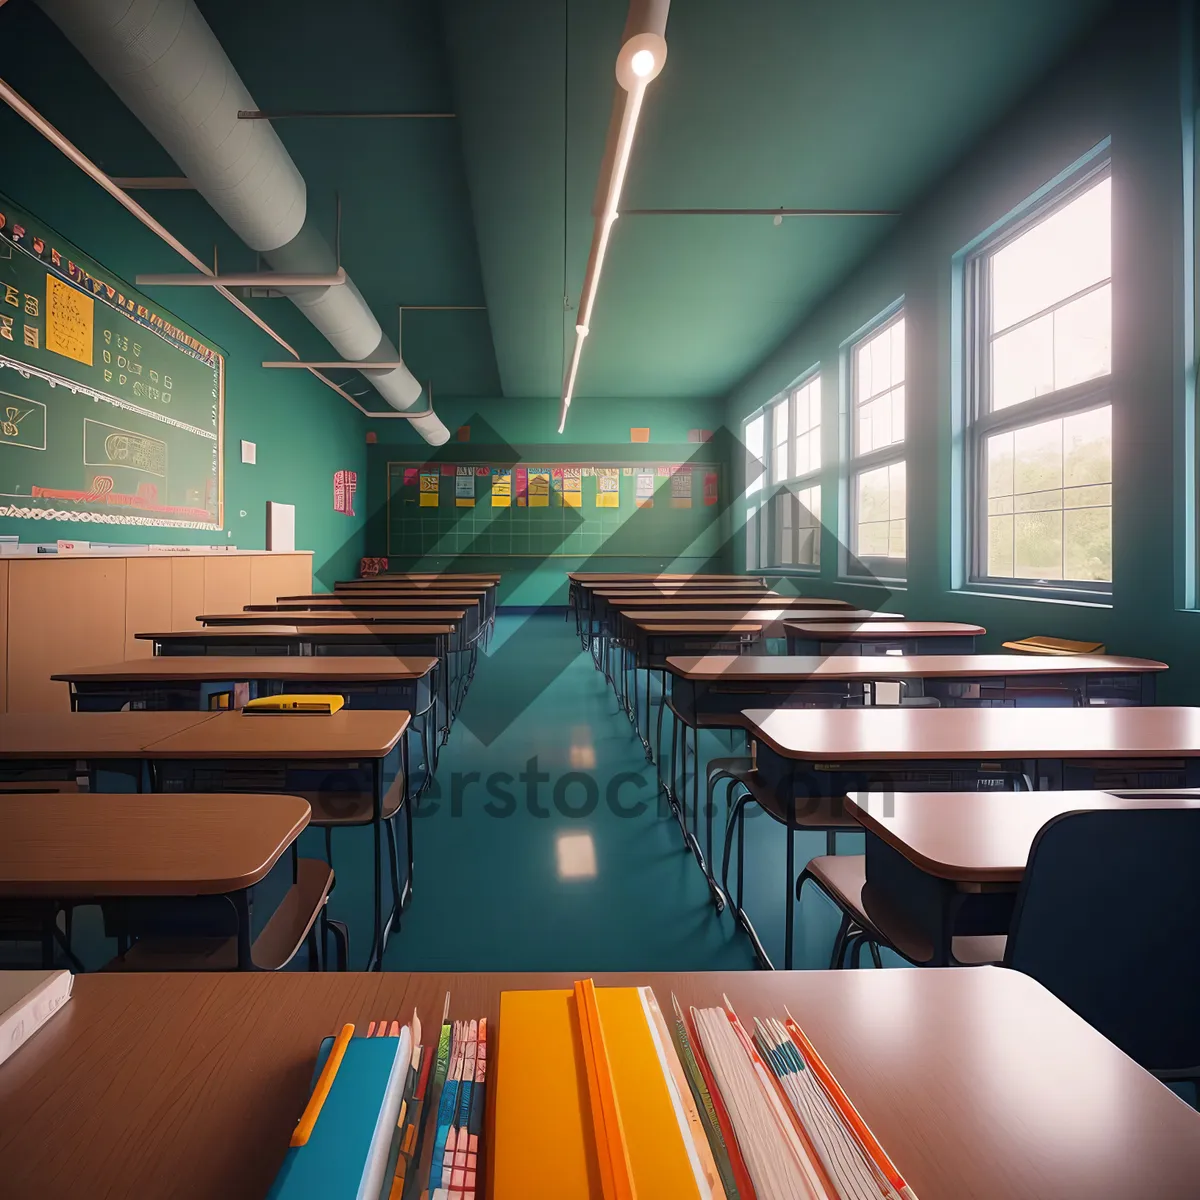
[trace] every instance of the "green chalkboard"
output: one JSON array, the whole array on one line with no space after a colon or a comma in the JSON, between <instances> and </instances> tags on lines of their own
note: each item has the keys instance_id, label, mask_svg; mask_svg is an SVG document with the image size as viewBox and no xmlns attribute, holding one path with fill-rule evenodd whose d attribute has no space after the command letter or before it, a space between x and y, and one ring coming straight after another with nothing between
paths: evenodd
<instances>
[{"instance_id":1,"label":"green chalkboard","mask_svg":"<svg viewBox=\"0 0 1200 1200\"><path fill-rule=\"evenodd\" d=\"M728 499L722 464L702 461L636 462L597 455L587 465L524 459L514 466L494 466L483 459L469 463L388 463L388 555L400 558L452 555L456 557L713 557L720 553L728 537Z\"/></svg>"},{"instance_id":2,"label":"green chalkboard","mask_svg":"<svg viewBox=\"0 0 1200 1200\"><path fill-rule=\"evenodd\" d=\"M135 290L4 196L0 196L0 517L217 530L222 526L224 353L156 303Z\"/></svg>"}]
</instances>

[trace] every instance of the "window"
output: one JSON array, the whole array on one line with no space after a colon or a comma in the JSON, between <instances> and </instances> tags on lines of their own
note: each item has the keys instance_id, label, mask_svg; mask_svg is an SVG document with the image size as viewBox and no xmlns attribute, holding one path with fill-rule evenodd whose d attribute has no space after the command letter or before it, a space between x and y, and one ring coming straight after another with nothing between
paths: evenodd
<instances>
[{"instance_id":1,"label":"window","mask_svg":"<svg viewBox=\"0 0 1200 1200\"><path fill-rule=\"evenodd\" d=\"M850 534L852 555L862 567L887 575L902 573L906 554L906 464L904 454L906 401L905 388L905 319L903 309L850 346L851 403L850 407L852 456L849 470L851 511Z\"/></svg>"},{"instance_id":2,"label":"window","mask_svg":"<svg viewBox=\"0 0 1200 1200\"><path fill-rule=\"evenodd\" d=\"M966 263L970 376L968 381L972 576L973 581L1107 591L1112 579L1111 278L1111 182L1106 164L1054 194L1030 214L983 245Z\"/></svg>"},{"instance_id":3,"label":"window","mask_svg":"<svg viewBox=\"0 0 1200 1200\"><path fill-rule=\"evenodd\" d=\"M764 457L765 416L760 413L746 421L744 426L745 472L746 483L745 494L748 504L746 518L746 570L755 570L766 565L765 540L765 523L762 519L763 501L761 497L764 483L765 468Z\"/></svg>"},{"instance_id":4,"label":"window","mask_svg":"<svg viewBox=\"0 0 1200 1200\"><path fill-rule=\"evenodd\" d=\"M815 370L745 423L744 434L747 462L747 570L775 566L817 569L820 561L820 482L817 476L821 466L821 395L819 369Z\"/></svg>"}]
</instances>

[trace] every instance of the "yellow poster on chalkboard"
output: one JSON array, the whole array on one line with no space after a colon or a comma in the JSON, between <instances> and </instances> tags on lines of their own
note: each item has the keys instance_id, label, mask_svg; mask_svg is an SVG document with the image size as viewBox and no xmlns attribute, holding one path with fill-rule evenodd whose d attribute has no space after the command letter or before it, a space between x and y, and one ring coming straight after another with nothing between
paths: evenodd
<instances>
[{"instance_id":1,"label":"yellow poster on chalkboard","mask_svg":"<svg viewBox=\"0 0 1200 1200\"><path fill-rule=\"evenodd\" d=\"M596 507L601 508L619 508L619 487L620 473L618 468L596 468L597 489L596 496Z\"/></svg>"},{"instance_id":2,"label":"yellow poster on chalkboard","mask_svg":"<svg viewBox=\"0 0 1200 1200\"><path fill-rule=\"evenodd\" d=\"M546 469L529 468L527 477L528 487L528 507L549 507L550 487L550 471Z\"/></svg>"},{"instance_id":3,"label":"yellow poster on chalkboard","mask_svg":"<svg viewBox=\"0 0 1200 1200\"><path fill-rule=\"evenodd\" d=\"M439 481L440 477L437 472L420 472L419 507L437 507L439 502Z\"/></svg>"},{"instance_id":4,"label":"yellow poster on chalkboard","mask_svg":"<svg viewBox=\"0 0 1200 1200\"><path fill-rule=\"evenodd\" d=\"M577 508L581 507L582 497L581 468L564 468L562 483L562 503L564 507L572 507Z\"/></svg>"},{"instance_id":5,"label":"yellow poster on chalkboard","mask_svg":"<svg viewBox=\"0 0 1200 1200\"><path fill-rule=\"evenodd\" d=\"M491 507L511 507L512 475L511 468L493 468L491 474Z\"/></svg>"},{"instance_id":6,"label":"yellow poster on chalkboard","mask_svg":"<svg viewBox=\"0 0 1200 1200\"><path fill-rule=\"evenodd\" d=\"M94 302L92 298L52 275L46 274L46 349L88 366L93 366L94 316Z\"/></svg>"}]
</instances>

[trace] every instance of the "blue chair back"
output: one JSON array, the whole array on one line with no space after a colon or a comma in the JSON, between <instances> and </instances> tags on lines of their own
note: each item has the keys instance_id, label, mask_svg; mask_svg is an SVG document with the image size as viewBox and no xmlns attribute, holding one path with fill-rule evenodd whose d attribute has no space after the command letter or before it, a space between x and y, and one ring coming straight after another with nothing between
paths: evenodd
<instances>
[{"instance_id":1,"label":"blue chair back","mask_svg":"<svg viewBox=\"0 0 1200 1200\"><path fill-rule=\"evenodd\" d=\"M1154 808L1148 800L1146 807L1067 813L1046 824L1035 840L1016 902L1004 964L1031 976L1143 1066L1164 1076L1200 1077L1200 825L1200 808Z\"/></svg>"}]
</instances>

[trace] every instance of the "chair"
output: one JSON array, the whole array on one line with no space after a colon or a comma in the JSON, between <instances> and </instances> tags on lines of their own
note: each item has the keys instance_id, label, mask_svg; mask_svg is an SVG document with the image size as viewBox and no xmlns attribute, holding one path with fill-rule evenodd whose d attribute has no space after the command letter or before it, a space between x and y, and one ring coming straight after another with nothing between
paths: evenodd
<instances>
[{"instance_id":1,"label":"chair","mask_svg":"<svg viewBox=\"0 0 1200 1200\"><path fill-rule=\"evenodd\" d=\"M1036 836L1016 903L1003 965L1030 975L1143 1066L1163 1079L1200 1079L1200 893L1195 874L1200 857L1200 809L1147 807L1067 813L1048 823Z\"/></svg>"},{"instance_id":2,"label":"chair","mask_svg":"<svg viewBox=\"0 0 1200 1200\"><path fill-rule=\"evenodd\" d=\"M774 788L754 770L743 774L738 781L743 789L728 812L723 856L721 888L730 903L733 916L749 937L759 962L768 969L774 968L743 906L744 846L744 822L746 805L753 800L772 819L787 826L787 856L784 894L786 907L784 970L792 968L791 934L793 927L792 892L794 873L794 835L798 832L825 832L828 855L836 855L836 833L859 831L861 826L845 813L841 797L813 797L798 799L793 806L792 819L789 824L787 800L776 795ZM731 896L728 879L731 855L735 834L737 839L737 876L736 895Z\"/></svg>"}]
</instances>

